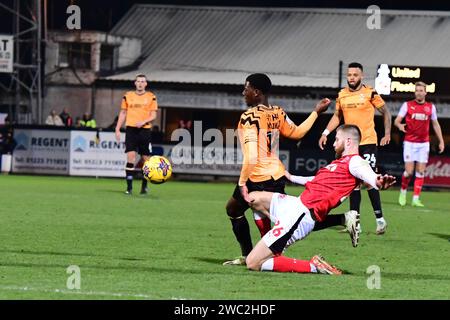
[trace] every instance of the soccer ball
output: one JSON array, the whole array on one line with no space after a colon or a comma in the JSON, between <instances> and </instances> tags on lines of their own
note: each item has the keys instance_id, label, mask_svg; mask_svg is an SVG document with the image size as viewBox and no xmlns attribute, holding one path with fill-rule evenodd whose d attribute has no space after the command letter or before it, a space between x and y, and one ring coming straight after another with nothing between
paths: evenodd
<instances>
[{"instance_id":1,"label":"soccer ball","mask_svg":"<svg viewBox=\"0 0 450 320\"><path fill-rule=\"evenodd\" d=\"M146 161L144 163L142 167L142 171L144 178L152 183L156 184L160 184L165 182L171 177L172 173L172 166L169 160L162 156L152 156Z\"/></svg>"}]
</instances>

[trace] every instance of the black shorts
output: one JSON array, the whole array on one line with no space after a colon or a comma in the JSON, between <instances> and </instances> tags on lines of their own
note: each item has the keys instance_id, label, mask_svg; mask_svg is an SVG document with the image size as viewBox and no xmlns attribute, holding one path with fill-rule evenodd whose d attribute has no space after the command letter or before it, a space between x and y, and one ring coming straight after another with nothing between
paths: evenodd
<instances>
[{"instance_id":1,"label":"black shorts","mask_svg":"<svg viewBox=\"0 0 450 320\"><path fill-rule=\"evenodd\" d=\"M126 133L125 140L126 152L134 151L141 155L151 155L151 129L147 128L141 128L131 127L127 126L125 133Z\"/></svg>"},{"instance_id":2,"label":"black shorts","mask_svg":"<svg viewBox=\"0 0 450 320\"><path fill-rule=\"evenodd\" d=\"M249 193L253 191L261 191L274 192L278 193L285 194L285 187L287 178L283 176L277 180L272 179L260 182L253 182L248 179L246 184ZM236 185L232 197L236 200L244 207L249 208L248 204L242 196L238 185Z\"/></svg>"},{"instance_id":3,"label":"black shorts","mask_svg":"<svg viewBox=\"0 0 450 320\"><path fill-rule=\"evenodd\" d=\"M377 163L377 145L375 144L370 144L366 145L360 145L359 148L359 152L360 156L364 158L365 160L369 162L370 165L375 172L378 172Z\"/></svg>"}]
</instances>

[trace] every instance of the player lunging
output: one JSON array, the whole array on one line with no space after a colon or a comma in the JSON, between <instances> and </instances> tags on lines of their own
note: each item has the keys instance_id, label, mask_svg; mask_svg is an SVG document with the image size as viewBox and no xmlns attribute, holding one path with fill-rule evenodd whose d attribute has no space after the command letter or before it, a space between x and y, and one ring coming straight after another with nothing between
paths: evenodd
<instances>
[{"instance_id":1,"label":"player lunging","mask_svg":"<svg viewBox=\"0 0 450 320\"><path fill-rule=\"evenodd\" d=\"M395 177L388 175L377 175L366 161L358 155L361 133L357 126L351 125L342 125L337 130L334 148L338 159L319 170L313 179L307 182L305 189L299 197L295 197L272 192L250 192L250 204L253 209L266 215L274 222L274 226L257 244L248 256L246 262L249 270L262 271L291 272L306 273L342 274L342 271L325 261L319 254L308 260L298 260L281 255L287 247L304 238L313 231L315 224L326 220L329 212L336 207L363 181L378 190L387 188L395 183ZM359 216L356 211L351 211L346 214L334 215L347 222L347 228L351 235L353 246L357 245L359 236Z\"/></svg>"}]
</instances>

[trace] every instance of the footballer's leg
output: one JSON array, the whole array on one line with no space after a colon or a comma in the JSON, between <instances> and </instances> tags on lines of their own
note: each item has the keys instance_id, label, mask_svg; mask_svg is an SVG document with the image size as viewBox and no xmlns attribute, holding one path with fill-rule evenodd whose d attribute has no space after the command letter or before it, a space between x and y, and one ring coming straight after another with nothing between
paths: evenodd
<instances>
[{"instance_id":1,"label":"footballer's leg","mask_svg":"<svg viewBox=\"0 0 450 320\"><path fill-rule=\"evenodd\" d=\"M149 159L152 151L151 148L151 133L150 129L147 129L141 128L139 138L139 152L144 162ZM141 189L140 194L144 195L148 193L148 188L147 190L148 181L144 178L146 177L142 176Z\"/></svg>"},{"instance_id":2,"label":"footballer's leg","mask_svg":"<svg viewBox=\"0 0 450 320\"><path fill-rule=\"evenodd\" d=\"M259 191L254 191L249 194L250 199L250 205L253 211L255 222L262 237L268 232L270 231L271 227L271 223L269 211L270 209L270 203L272 196L273 192Z\"/></svg>"},{"instance_id":3,"label":"footballer's leg","mask_svg":"<svg viewBox=\"0 0 450 320\"><path fill-rule=\"evenodd\" d=\"M273 227L257 244L247 258L247 265L248 269L256 271L291 272L302 273L309 273L313 272L328 273L338 272L323 260L318 259L316 255L310 260L300 260L280 255L288 246L304 238L312 231L315 222L310 215L310 211L305 207L297 197L288 196L277 193L259 192L251 195L253 200L252 205L262 211L268 210L271 217L276 221Z\"/></svg>"},{"instance_id":4,"label":"footballer's leg","mask_svg":"<svg viewBox=\"0 0 450 320\"><path fill-rule=\"evenodd\" d=\"M236 195L236 188L233 196L229 200L226 206L226 211L232 225L232 229L237 241L240 244L242 256L236 259L230 261L226 261L223 265L245 265L245 258L252 250L253 246L251 238L249 225L247 220L245 216L245 211L249 208L245 201L240 201L235 198L240 196ZM239 188L237 191L240 194Z\"/></svg>"},{"instance_id":5,"label":"footballer's leg","mask_svg":"<svg viewBox=\"0 0 450 320\"><path fill-rule=\"evenodd\" d=\"M425 173L426 163L422 162L417 162L416 167L414 186L414 192L412 202L412 206L419 207L424 207L424 206L420 200L421 199L419 199L423 184L424 184L424 179Z\"/></svg>"},{"instance_id":6,"label":"footballer's leg","mask_svg":"<svg viewBox=\"0 0 450 320\"><path fill-rule=\"evenodd\" d=\"M262 214L270 218L270 206L272 199L274 193L265 191L253 191L255 192L250 192L249 196L250 200L250 205L253 210Z\"/></svg>"},{"instance_id":7,"label":"footballer's leg","mask_svg":"<svg viewBox=\"0 0 450 320\"><path fill-rule=\"evenodd\" d=\"M144 176L142 176L142 181L140 194L144 194L143 195L148 193L147 182L148 184L147 178L146 180ZM143 162L141 163L144 163L151 157L148 155L141 155L142 160Z\"/></svg>"},{"instance_id":8,"label":"footballer's leg","mask_svg":"<svg viewBox=\"0 0 450 320\"><path fill-rule=\"evenodd\" d=\"M405 161L405 170L402 175L400 192L399 199L399 203L402 207L406 205L406 201L407 189L412 177L412 175L414 171L414 162L409 161ZM406 147L404 150L406 151Z\"/></svg>"},{"instance_id":9,"label":"footballer's leg","mask_svg":"<svg viewBox=\"0 0 450 320\"><path fill-rule=\"evenodd\" d=\"M136 158L136 152L132 151L128 151L130 152L127 152L127 161L125 171L126 171L126 175L127 189L125 193L131 196L132 190L134 172L134 165Z\"/></svg>"}]
</instances>

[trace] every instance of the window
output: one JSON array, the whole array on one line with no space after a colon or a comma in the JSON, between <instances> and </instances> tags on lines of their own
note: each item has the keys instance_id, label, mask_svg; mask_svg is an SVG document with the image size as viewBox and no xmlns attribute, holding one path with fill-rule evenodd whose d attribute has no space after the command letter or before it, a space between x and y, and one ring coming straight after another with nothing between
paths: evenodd
<instances>
[{"instance_id":1,"label":"window","mask_svg":"<svg viewBox=\"0 0 450 320\"><path fill-rule=\"evenodd\" d=\"M103 71L111 71L115 70L116 66L115 64L116 60L115 55L116 49L115 51L115 46L101 44L100 55L100 70Z\"/></svg>"},{"instance_id":2,"label":"window","mask_svg":"<svg viewBox=\"0 0 450 320\"><path fill-rule=\"evenodd\" d=\"M59 66L70 66L79 69L91 69L91 43L79 43L63 42L59 44Z\"/></svg>"}]
</instances>

